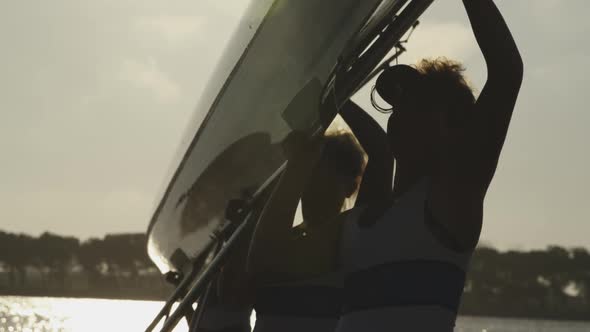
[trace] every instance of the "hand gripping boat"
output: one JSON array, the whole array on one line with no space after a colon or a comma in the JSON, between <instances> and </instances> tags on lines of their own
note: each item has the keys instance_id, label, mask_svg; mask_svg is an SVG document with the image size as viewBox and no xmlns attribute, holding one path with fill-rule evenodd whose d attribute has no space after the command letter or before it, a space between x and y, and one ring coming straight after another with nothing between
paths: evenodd
<instances>
[{"instance_id":1,"label":"hand gripping boat","mask_svg":"<svg viewBox=\"0 0 590 332\"><path fill-rule=\"evenodd\" d=\"M160 271L178 282L178 288L147 330L152 331L159 321L166 316L162 331L171 331L198 298L202 296L225 256L246 225L256 221L251 217L264 202L273 183L286 161L281 144L292 131L299 131L314 135L322 133L335 116L340 106L379 71L380 64L434 0L252 0L208 85L197 111L208 110L203 122L193 121L181 149L182 155L148 227L148 253ZM182 299L176 311L170 313L171 304Z\"/></svg>"}]
</instances>

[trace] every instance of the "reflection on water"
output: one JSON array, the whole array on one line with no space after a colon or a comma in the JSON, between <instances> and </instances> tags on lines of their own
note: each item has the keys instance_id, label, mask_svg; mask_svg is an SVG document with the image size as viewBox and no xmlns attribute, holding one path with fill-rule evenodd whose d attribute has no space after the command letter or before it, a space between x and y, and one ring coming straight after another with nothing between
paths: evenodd
<instances>
[{"instance_id":1,"label":"reflection on water","mask_svg":"<svg viewBox=\"0 0 590 332\"><path fill-rule=\"evenodd\" d=\"M0 297L0 332L36 332L57 331L61 332L128 331L143 331L161 307L162 303L151 301L144 301L50 298L16 297ZM586 332L590 331L590 323L580 322L565 322L465 317L461 317L457 324L456 332ZM187 331L186 323L182 322L175 331Z\"/></svg>"},{"instance_id":2,"label":"reflection on water","mask_svg":"<svg viewBox=\"0 0 590 332\"><path fill-rule=\"evenodd\" d=\"M144 331L151 320L161 308L161 302L145 301L111 300L24 297L0 297L0 332L16 332L21 331L26 332L73 331L77 332L130 331ZM184 331L188 330L185 324L180 324L176 331Z\"/></svg>"}]
</instances>

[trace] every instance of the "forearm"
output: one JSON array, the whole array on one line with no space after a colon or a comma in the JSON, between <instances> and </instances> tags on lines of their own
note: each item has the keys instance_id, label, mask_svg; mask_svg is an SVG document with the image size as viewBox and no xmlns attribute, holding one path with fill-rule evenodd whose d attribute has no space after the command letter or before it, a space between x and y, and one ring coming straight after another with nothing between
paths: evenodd
<instances>
[{"instance_id":1,"label":"forearm","mask_svg":"<svg viewBox=\"0 0 590 332\"><path fill-rule=\"evenodd\" d=\"M365 151L369 156L375 152L381 152L387 144L387 135L381 126L366 112L352 101L348 101L340 110L340 114L352 131Z\"/></svg>"},{"instance_id":2,"label":"forearm","mask_svg":"<svg viewBox=\"0 0 590 332\"><path fill-rule=\"evenodd\" d=\"M494 175L523 79L523 63L515 42L501 14L492 0L463 0L468 15L476 38L487 64L487 80L477 99L467 125L455 136L454 152L447 154L454 164L467 166L460 171L452 166L448 168L448 177L456 180L458 175L471 186L474 193L470 196L484 195L491 180Z\"/></svg>"},{"instance_id":3,"label":"forearm","mask_svg":"<svg viewBox=\"0 0 590 332\"><path fill-rule=\"evenodd\" d=\"M288 164L284 174L263 211L255 229L248 257L248 271L253 274L257 274L267 266L272 266L276 260L281 259L281 254L290 238L294 218L298 204L311 172L311 168Z\"/></svg>"},{"instance_id":4,"label":"forearm","mask_svg":"<svg viewBox=\"0 0 590 332\"><path fill-rule=\"evenodd\" d=\"M499 10L492 0L463 0L475 37L479 45L487 64L489 75L500 74L509 74L513 75L522 72L522 60L515 42L507 25Z\"/></svg>"},{"instance_id":5,"label":"forearm","mask_svg":"<svg viewBox=\"0 0 590 332\"><path fill-rule=\"evenodd\" d=\"M349 101L340 109L340 114L351 129L368 157L368 162L363 175L356 204L361 205L373 202L386 197L390 194L393 171L393 157L388 144L387 135L380 125L367 113L361 108L351 101Z\"/></svg>"}]
</instances>

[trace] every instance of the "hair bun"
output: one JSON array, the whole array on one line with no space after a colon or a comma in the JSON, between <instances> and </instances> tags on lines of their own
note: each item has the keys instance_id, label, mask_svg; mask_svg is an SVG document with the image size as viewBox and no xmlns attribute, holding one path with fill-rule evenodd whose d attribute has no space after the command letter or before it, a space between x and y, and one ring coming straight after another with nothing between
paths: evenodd
<instances>
[{"instance_id":1,"label":"hair bun","mask_svg":"<svg viewBox=\"0 0 590 332\"><path fill-rule=\"evenodd\" d=\"M395 65L384 70L377 79L375 89L384 101L393 106L399 103L400 99L406 98L410 94L414 93L418 84L421 79L421 75L419 71L412 67L407 65Z\"/></svg>"}]
</instances>

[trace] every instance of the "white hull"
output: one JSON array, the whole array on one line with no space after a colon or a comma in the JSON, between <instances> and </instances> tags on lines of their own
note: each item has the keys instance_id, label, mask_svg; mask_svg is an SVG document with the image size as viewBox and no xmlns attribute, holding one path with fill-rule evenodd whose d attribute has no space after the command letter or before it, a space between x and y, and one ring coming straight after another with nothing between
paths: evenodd
<instances>
[{"instance_id":1,"label":"white hull","mask_svg":"<svg viewBox=\"0 0 590 332\"><path fill-rule=\"evenodd\" d=\"M254 0L219 65L198 108L210 110L203 124L195 123L183 145L179 166L166 189L150 223L148 250L151 258L162 272L182 269L185 264L201 252L211 233L223 222L224 210L228 200L243 197L257 189L286 162L278 144L294 129L314 131L321 129L321 98L325 88L332 78L340 57L353 49L360 37L364 37L362 29L382 0ZM384 0L390 6L399 0Z\"/></svg>"}]
</instances>

